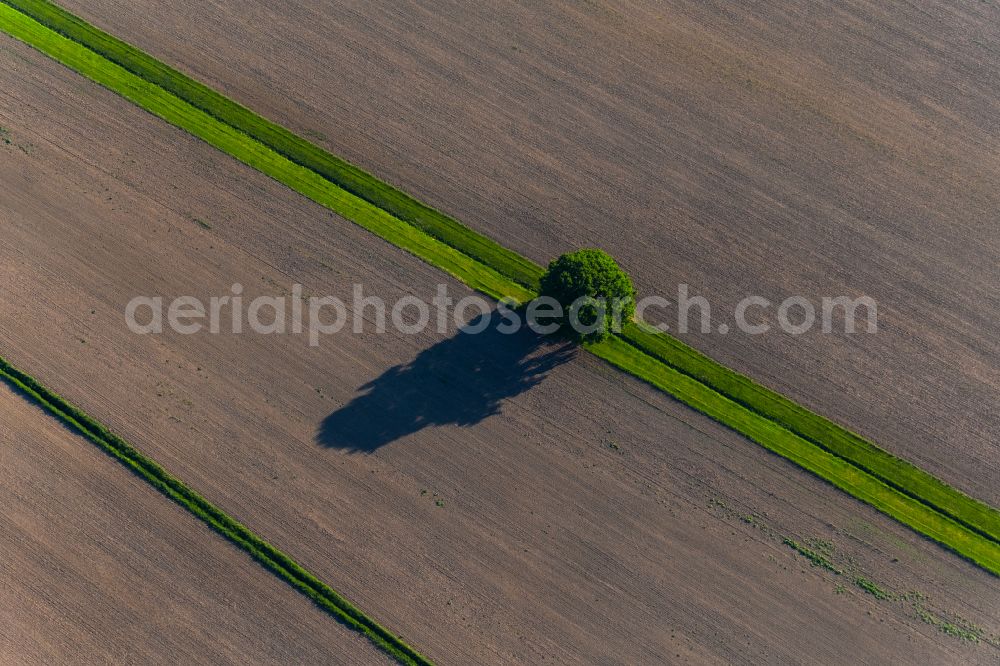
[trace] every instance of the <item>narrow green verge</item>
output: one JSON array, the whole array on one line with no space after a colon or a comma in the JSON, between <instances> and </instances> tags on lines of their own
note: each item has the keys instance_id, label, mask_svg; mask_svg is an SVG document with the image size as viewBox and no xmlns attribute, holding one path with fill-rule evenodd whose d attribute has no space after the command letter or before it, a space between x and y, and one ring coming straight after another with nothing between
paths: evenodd
<instances>
[{"instance_id":1,"label":"narrow green verge","mask_svg":"<svg viewBox=\"0 0 1000 666\"><path fill-rule=\"evenodd\" d=\"M480 261L530 289L536 289L542 270L538 265L353 165L259 115L136 48L100 30L61 8L45 0L3 0L42 24L99 54L146 81L160 87L191 105L267 146L284 157L316 173L339 187L408 223L461 252Z\"/></svg>"},{"instance_id":2,"label":"narrow green verge","mask_svg":"<svg viewBox=\"0 0 1000 666\"><path fill-rule=\"evenodd\" d=\"M1000 546L913 498L890 486L854 465L715 391L703 383L646 354L619 338L610 339L587 347L591 352L615 366L674 396L678 400L743 435L879 510L903 524L941 544L996 575L1000 575Z\"/></svg>"},{"instance_id":3,"label":"narrow green verge","mask_svg":"<svg viewBox=\"0 0 1000 666\"><path fill-rule=\"evenodd\" d=\"M364 613L292 559L259 537L243 525L210 503L178 479L95 420L4 359L0 356L0 379L62 423L105 451L159 491L191 513L304 595L343 624L366 637L377 647L400 663L418 665L431 663L430 661Z\"/></svg>"},{"instance_id":4,"label":"narrow green verge","mask_svg":"<svg viewBox=\"0 0 1000 666\"><path fill-rule=\"evenodd\" d=\"M1000 512L948 485L907 461L898 458L873 443L711 359L675 338L639 324L632 323L623 327L622 337L643 352L694 378L736 402L849 461L903 492L925 503L996 542L1000 543Z\"/></svg>"}]
</instances>

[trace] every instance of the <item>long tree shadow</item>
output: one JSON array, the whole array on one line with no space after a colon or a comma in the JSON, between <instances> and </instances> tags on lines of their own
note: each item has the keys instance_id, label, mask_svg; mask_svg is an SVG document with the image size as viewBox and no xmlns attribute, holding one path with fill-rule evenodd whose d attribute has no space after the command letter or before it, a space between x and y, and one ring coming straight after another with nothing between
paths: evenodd
<instances>
[{"instance_id":1,"label":"long tree shadow","mask_svg":"<svg viewBox=\"0 0 1000 666\"><path fill-rule=\"evenodd\" d=\"M325 417L315 438L320 445L357 452L369 452L428 426L449 424L471 426L498 412L502 401L517 395L537 385L551 370L567 360L574 354L574 346L545 339L526 328L514 334L503 334L492 324L480 333L460 332L422 352L411 362L391 368L378 378L358 388L360 393L350 403ZM470 322L469 327L475 327L482 318Z\"/></svg>"}]
</instances>

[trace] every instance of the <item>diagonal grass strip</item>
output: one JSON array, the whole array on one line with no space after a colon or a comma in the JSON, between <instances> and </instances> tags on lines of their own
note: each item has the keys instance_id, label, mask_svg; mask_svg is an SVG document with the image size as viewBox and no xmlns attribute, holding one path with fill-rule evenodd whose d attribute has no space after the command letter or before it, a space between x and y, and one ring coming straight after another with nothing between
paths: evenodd
<instances>
[{"instance_id":1,"label":"diagonal grass strip","mask_svg":"<svg viewBox=\"0 0 1000 666\"><path fill-rule=\"evenodd\" d=\"M229 126L259 141L284 157L318 174L332 183L488 266L492 266L521 285L536 290L543 270L536 264L353 165L259 115L136 48L98 29L52 3L41 0L9 0L8 4L50 28L70 38L150 83L156 85Z\"/></svg>"},{"instance_id":2,"label":"diagonal grass strip","mask_svg":"<svg viewBox=\"0 0 1000 666\"><path fill-rule=\"evenodd\" d=\"M685 404L736 431L915 530L952 550L996 575L1000 575L1000 546L963 526L919 501L889 486L867 472L713 390L701 382L655 359L619 338L611 339L588 347L592 353L627 372L672 395Z\"/></svg>"},{"instance_id":3,"label":"diagonal grass strip","mask_svg":"<svg viewBox=\"0 0 1000 666\"><path fill-rule=\"evenodd\" d=\"M494 298L510 297L523 302L535 295L540 267L306 141L45 0L0 0L0 28L147 110L203 140ZM903 506L894 501L875 501L880 493L890 492L911 499L994 548L1000 541L1000 513L847 430L697 352L679 340L631 323L614 342L614 361L600 347L590 350L627 372L649 382L686 403L703 388L777 428L766 431L779 438L788 434L847 465L807 466L793 450L770 445L744 429L743 414L729 409L716 412L715 418L934 539L978 562L983 559L967 554L966 533L940 529L931 534L899 512ZM878 482L864 495L857 484L845 482L857 471ZM694 383L662 382L663 368L679 373ZM650 380L649 367L657 367L657 381Z\"/></svg>"},{"instance_id":4,"label":"diagonal grass strip","mask_svg":"<svg viewBox=\"0 0 1000 666\"><path fill-rule=\"evenodd\" d=\"M300 592L343 624L363 635L377 647L401 664L423 665L432 663L278 549L261 539L246 527L213 505L101 424L0 357L0 379L55 418L102 449L170 499L180 505Z\"/></svg>"}]
</instances>

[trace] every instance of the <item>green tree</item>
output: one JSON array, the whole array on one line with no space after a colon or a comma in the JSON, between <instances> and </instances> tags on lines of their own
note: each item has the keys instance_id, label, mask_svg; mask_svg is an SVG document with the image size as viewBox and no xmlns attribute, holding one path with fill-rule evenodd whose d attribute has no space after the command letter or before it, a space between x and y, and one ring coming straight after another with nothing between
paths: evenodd
<instances>
[{"instance_id":1,"label":"green tree","mask_svg":"<svg viewBox=\"0 0 1000 666\"><path fill-rule=\"evenodd\" d=\"M563 332L576 340L589 342L602 340L623 323L631 319L635 311L635 290L631 279L606 252L598 249L583 249L564 254L551 262L541 281L541 295L554 298L562 307L561 317L556 318Z\"/></svg>"}]
</instances>

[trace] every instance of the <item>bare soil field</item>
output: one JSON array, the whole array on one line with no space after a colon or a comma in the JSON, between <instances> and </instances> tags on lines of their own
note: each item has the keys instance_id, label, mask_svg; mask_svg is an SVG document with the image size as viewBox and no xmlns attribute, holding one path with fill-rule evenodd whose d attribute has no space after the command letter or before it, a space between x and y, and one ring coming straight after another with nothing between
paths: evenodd
<instances>
[{"instance_id":1,"label":"bare soil field","mask_svg":"<svg viewBox=\"0 0 1000 666\"><path fill-rule=\"evenodd\" d=\"M331 663L379 663L379 654L363 640L330 621L327 616L189 516L96 449L3 385L0 389L0 529L4 536L0 546L0 662L23 664L84 663Z\"/></svg>"},{"instance_id":2,"label":"bare soil field","mask_svg":"<svg viewBox=\"0 0 1000 666\"><path fill-rule=\"evenodd\" d=\"M675 297L680 282L712 301L714 323L732 326L735 303L750 293L778 302L789 296L872 296L879 304L879 332L874 335L791 335L694 334L683 337L702 351L859 432L980 499L1000 505L1000 382L996 359L1000 356L1000 225L995 224L1000 170L1000 85L994 75L1000 60L1000 12L993 3L896 2L891 9L867 0L840 5L810 3L637 2L614 10L601 3L519 3L496 8L468 2L309 2L272 8L261 2L175 3L66 0L69 9L411 192L539 262L582 244L605 247L632 272L642 292Z\"/></svg>"},{"instance_id":3,"label":"bare soil field","mask_svg":"<svg viewBox=\"0 0 1000 666\"><path fill-rule=\"evenodd\" d=\"M1000 591L994 578L738 436L587 356L576 357L527 337L340 334L311 349L303 336L243 335L141 336L128 332L121 313L133 295L220 295L239 281L247 296L281 293L297 281L310 293L348 297L354 281L391 302L405 293L430 299L441 274L9 39L0 42L0 125L9 129L11 145L1 146L0 348L5 356L118 432L216 504L292 556L420 650L443 663L663 663L855 662L992 663L998 654L992 643L960 641L919 617L925 607L937 618L980 624L986 637L1000 633ZM845 575L814 568L781 541L820 539ZM859 575L900 596L880 601L853 584ZM468 293L457 282L446 281L455 297Z\"/></svg>"}]
</instances>

